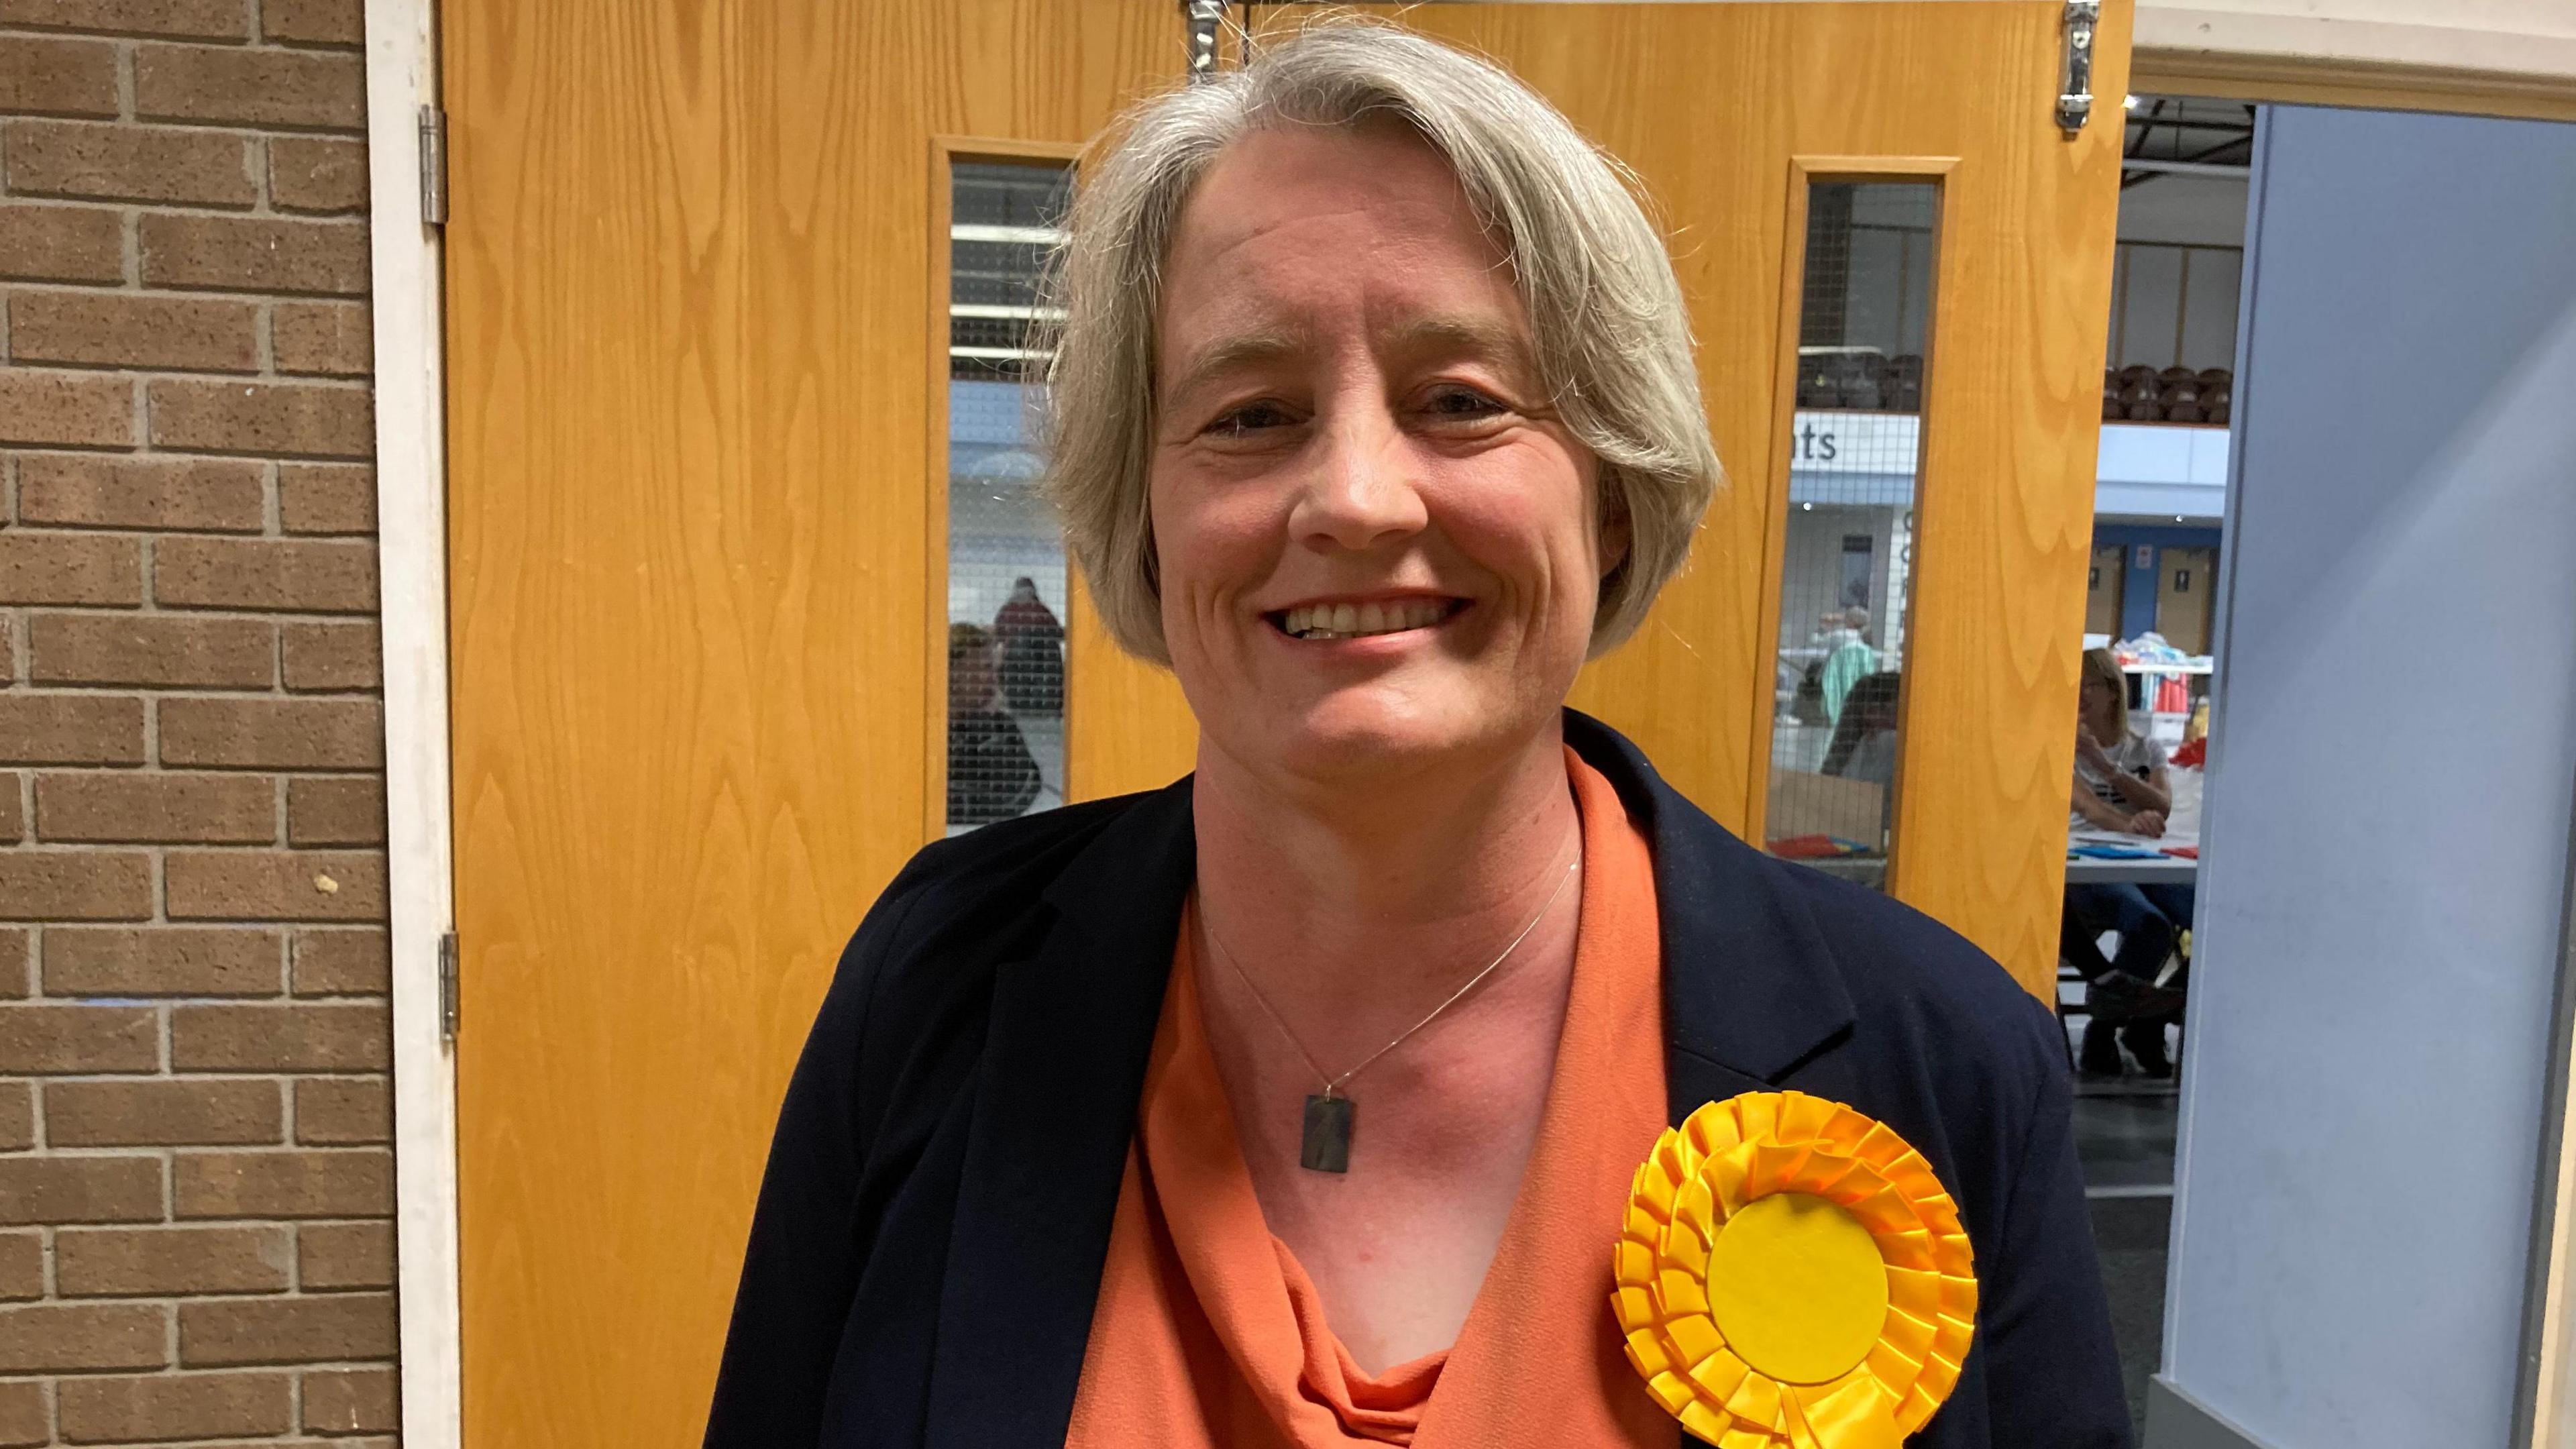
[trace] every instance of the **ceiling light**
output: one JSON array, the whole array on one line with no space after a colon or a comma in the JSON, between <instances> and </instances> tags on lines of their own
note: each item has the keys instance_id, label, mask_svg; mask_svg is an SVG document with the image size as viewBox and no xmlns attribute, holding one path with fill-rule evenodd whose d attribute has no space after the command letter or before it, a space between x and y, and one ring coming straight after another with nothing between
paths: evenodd
<instances>
[{"instance_id":1,"label":"ceiling light","mask_svg":"<svg viewBox=\"0 0 2576 1449\"><path fill-rule=\"evenodd\" d=\"M2140 97L2132 93L2125 96L2124 103L2124 111L2135 112L2140 106Z\"/></svg>"}]
</instances>

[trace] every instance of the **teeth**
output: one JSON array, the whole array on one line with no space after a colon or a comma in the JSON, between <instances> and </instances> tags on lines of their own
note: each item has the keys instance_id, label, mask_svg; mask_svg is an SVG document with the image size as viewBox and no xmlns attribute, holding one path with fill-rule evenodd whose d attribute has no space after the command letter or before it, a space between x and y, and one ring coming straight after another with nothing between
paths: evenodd
<instances>
[{"instance_id":1,"label":"teeth","mask_svg":"<svg viewBox=\"0 0 2576 1449\"><path fill-rule=\"evenodd\" d=\"M1450 604L1441 600L1417 599L1378 603L1302 606L1283 611L1282 628L1290 636L1305 639L1331 639L1358 637L1430 627L1439 623L1449 614Z\"/></svg>"}]
</instances>

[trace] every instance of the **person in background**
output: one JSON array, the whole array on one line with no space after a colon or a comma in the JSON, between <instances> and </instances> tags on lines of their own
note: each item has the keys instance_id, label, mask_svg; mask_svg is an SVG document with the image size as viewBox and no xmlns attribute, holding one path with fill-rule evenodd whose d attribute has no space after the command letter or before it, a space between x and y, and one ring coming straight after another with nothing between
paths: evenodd
<instances>
[{"instance_id":1,"label":"person in background","mask_svg":"<svg viewBox=\"0 0 2576 1449\"><path fill-rule=\"evenodd\" d=\"M2170 1076L2163 1028L2181 1006L2181 992L2154 984L2194 914L2194 891L2190 884L2071 884L2066 888L2060 951L2087 981L2088 1021L2078 1062L2085 1072L2117 1076L2123 1069L2119 1048L2125 1045L2148 1076ZM2124 674L2112 650L2097 647L2083 655L2070 828L2090 828L2154 838L2162 835L2172 798L2162 746L2130 729ZM2103 933L2116 931L2120 938L2115 956L2105 958L2097 941Z\"/></svg>"},{"instance_id":2,"label":"person in background","mask_svg":"<svg viewBox=\"0 0 2576 1449\"><path fill-rule=\"evenodd\" d=\"M1856 605L1825 616L1826 627L1822 641L1829 649L1821 664L1819 681L1828 724L1839 724L1846 699L1859 681L1879 672L1879 654L1864 638L1871 618L1868 609Z\"/></svg>"},{"instance_id":3,"label":"person in background","mask_svg":"<svg viewBox=\"0 0 2576 1449\"><path fill-rule=\"evenodd\" d=\"M1021 815L1036 797L1042 785L1040 771L1015 720L1001 706L997 689L996 642L991 633L975 624L952 623L948 643L950 700L948 737L947 818L949 825L981 825Z\"/></svg>"},{"instance_id":4,"label":"person in background","mask_svg":"<svg viewBox=\"0 0 2576 1449\"><path fill-rule=\"evenodd\" d=\"M991 632L1000 645L1000 687L1007 707L1020 714L1056 715L1062 713L1064 681L1064 630L1058 618L1043 601L1032 578L1023 575L1014 582L1013 591L994 617Z\"/></svg>"}]
</instances>

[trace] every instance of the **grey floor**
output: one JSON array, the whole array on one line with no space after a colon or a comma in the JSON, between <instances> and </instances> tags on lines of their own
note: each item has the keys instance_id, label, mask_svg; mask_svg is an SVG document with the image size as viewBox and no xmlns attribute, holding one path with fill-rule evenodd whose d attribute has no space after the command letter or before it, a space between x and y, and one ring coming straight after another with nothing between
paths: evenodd
<instances>
[{"instance_id":1,"label":"grey floor","mask_svg":"<svg viewBox=\"0 0 2576 1449\"><path fill-rule=\"evenodd\" d=\"M2147 1381L2159 1365L2179 1097L2173 1083L2131 1076L2117 1080L2080 1078L2073 1117L2079 1156L2084 1170L2093 1225L2132 1417L2142 1434Z\"/></svg>"}]
</instances>

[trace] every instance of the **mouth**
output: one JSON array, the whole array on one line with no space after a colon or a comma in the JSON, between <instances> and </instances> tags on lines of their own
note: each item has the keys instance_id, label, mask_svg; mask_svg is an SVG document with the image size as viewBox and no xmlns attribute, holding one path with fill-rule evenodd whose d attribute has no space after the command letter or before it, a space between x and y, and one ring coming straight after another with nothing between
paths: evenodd
<instances>
[{"instance_id":1,"label":"mouth","mask_svg":"<svg viewBox=\"0 0 2576 1449\"><path fill-rule=\"evenodd\" d=\"M1272 626L1290 637L1306 642L1363 638L1437 627L1467 606L1463 598L1414 598L1313 604L1273 612L1265 616Z\"/></svg>"}]
</instances>

